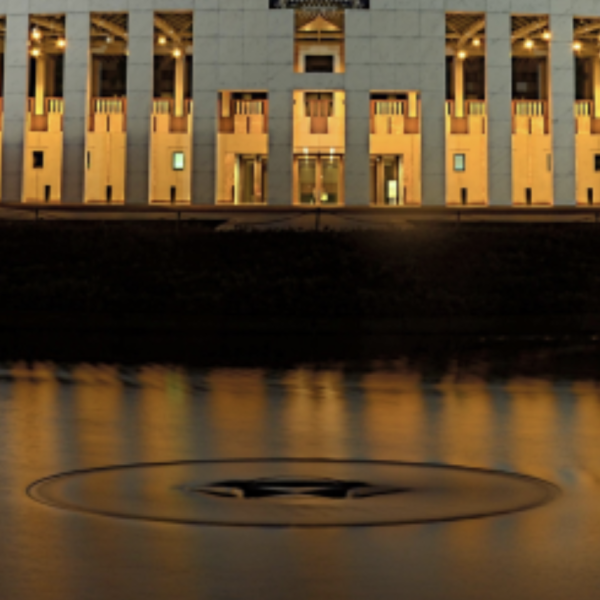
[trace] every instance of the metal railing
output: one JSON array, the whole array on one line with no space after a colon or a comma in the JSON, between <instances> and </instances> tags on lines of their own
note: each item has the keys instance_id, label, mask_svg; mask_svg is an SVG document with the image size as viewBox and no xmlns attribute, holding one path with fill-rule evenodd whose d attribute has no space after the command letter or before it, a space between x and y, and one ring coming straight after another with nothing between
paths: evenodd
<instances>
[{"instance_id":1,"label":"metal railing","mask_svg":"<svg viewBox=\"0 0 600 600\"><path fill-rule=\"evenodd\" d=\"M467 114L473 116L485 116L487 113L487 107L485 101L476 100L467 101Z\"/></svg>"},{"instance_id":2,"label":"metal railing","mask_svg":"<svg viewBox=\"0 0 600 600\"><path fill-rule=\"evenodd\" d=\"M513 102L513 114L516 116L523 116L528 117L545 116L547 112L547 101L531 101L517 100Z\"/></svg>"},{"instance_id":3,"label":"metal railing","mask_svg":"<svg viewBox=\"0 0 600 600\"><path fill-rule=\"evenodd\" d=\"M577 101L575 104L575 117L590 116L593 114L593 101L587 100L582 101Z\"/></svg>"},{"instance_id":4,"label":"metal railing","mask_svg":"<svg viewBox=\"0 0 600 600\"><path fill-rule=\"evenodd\" d=\"M266 112L265 107L266 102L263 100L241 100L239 101L235 101L235 105L234 110L236 115L243 115L247 116L254 115L265 115Z\"/></svg>"},{"instance_id":5,"label":"metal railing","mask_svg":"<svg viewBox=\"0 0 600 600\"><path fill-rule=\"evenodd\" d=\"M125 106L126 102L124 98L95 98L93 101L93 110L95 114L125 114Z\"/></svg>"},{"instance_id":6,"label":"metal railing","mask_svg":"<svg viewBox=\"0 0 600 600\"><path fill-rule=\"evenodd\" d=\"M404 116L408 113L407 102L403 100L386 100L382 101L378 100L374 101L373 114L377 115L390 116L399 115Z\"/></svg>"},{"instance_id":7,"label":"metal railing","mask_svg":"<svg viewBox=\"0 0 600 600\"><path fill-rule=\"evenodd\" d=\"M64 114L64 100L61 98L46 98L46 114Z\"/></svg>"}]
</instances>

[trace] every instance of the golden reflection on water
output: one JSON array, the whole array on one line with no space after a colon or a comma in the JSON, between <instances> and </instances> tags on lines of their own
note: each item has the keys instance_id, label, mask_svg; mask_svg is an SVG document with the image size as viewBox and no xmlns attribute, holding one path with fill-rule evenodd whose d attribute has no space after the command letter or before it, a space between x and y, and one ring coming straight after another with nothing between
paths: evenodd
<instances>
[{"instance_id":1,"label":"golden reflection on water","mask_svg":"<svg viewBox=\"0 0 600 600\"><path fill-rule=\"evenodd\" d=\"M31 564L40 564L55 575L50 583L44 578L28 581L28 596L54 599L77 598L72 578L80 577L91 585L104 585L94 562L136 563L157 567L182 578L158 578L151 587L160 599L186 589L185 580L205 587L195 597L219 597L222 584L209 579L222 563L243 555L242 577L250 581L254 572L268 572L266 565L273 557L246 532L236 538L239 547L214 547L215 534L204 530L195 537L178 530L126 526L113 520L62 516L24 499L24 488L37 478L73 469L138 462L256 457L370 458L384 460L436 462L517 471L559 483L566 494L547 508L520 515L433 527L421 526L384 533L377 531L361 533L361 545L354 544L351 532L323 532L317 546L307 532L293 532L281 537L280 555L290 557L285 576L305 584L303 597L352 597L352 587L384 567L393 575L399 566L415 564L404 580L421 577L419 548L426 552L432 566L447 564L450 586L473 575L473 566L500 559L508 566L514 553L542 565L559 564L566 555L578 556L583 567L593 569L599 548L595 533L600 529L600 384L590 381L560 381L517 377L489 382L484 369L465 376L452 369L435 380L402 362L362 372L333 368L317 370L306 367L285 371L222 369L198 371L155 365L128 370L108 365L78 365L68 368L45 363L11 365L8 379L0 383L0 466L2 474L0 540L24 545L24 559L11 558L15 576L24 577ZM137 587L124 576L118 583L133 598ZM274 597L285 597L286 590L279 581L273 583ZM1 597L14 597L13 584L5 581ZM486 582L475 577L473 588L485 592ZM401 540L410 550L396 557ZM527 572L542 586L542 575ZM145 482L141 477L137 493L144 493ZM364 555L364 546L378 549Z\"/></svg>"}]
</instances>

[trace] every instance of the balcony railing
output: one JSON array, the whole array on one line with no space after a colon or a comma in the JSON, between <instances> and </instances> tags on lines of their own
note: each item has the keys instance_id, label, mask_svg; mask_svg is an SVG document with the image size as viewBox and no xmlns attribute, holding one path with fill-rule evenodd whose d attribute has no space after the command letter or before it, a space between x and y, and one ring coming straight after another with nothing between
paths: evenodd
<instances>
[{"instance_id":1,"label":"balcony railing","mask_svg":"<svg viewBox=\"0 0 600 600\"><path fill-rule=\"evenodd\" d=\"M467 114L471 116L487 116L487 110L486 101L473 100L471 101L467 101L466 105L467 107Z\"/></svg>"},{"instance_id":2,"label":"balcony railing","mask_svg":"<svg viewBox=\"0 0 600 600\"><path fill-rule=\"evenodd\" d=\"M405 116L408 112L407 101L399 100L395 100L391 101L373 101L373 114L389 116L394 115L400 115Z\"/></svg>"},{"instance_id":3,"label":"balcony railing","mask_svg":"<svg viewBox=\"0 0 600 600\"><path fill-rule=\"evenodd\" d=\"M513 102L513 113L515 116L536 117L541 117L546 116L547 108L547 101L528 101L518 100Z\"/></svg>"},{"instance_id":4,"label":"balcony railing","mask_svg":"<svg viewBox=\"0 0 600 600\"><path fill-rule=\"evenodd\" d=\"M371 133L379 135L392 135L415 134L420 133L420 123L419 119L420 109L420 101L416 101L414 108L414 115L410 116L410 104L408 100L371 100Z\"/></svg>"},{"instance_id":5,"label":"balcony railing","mask_svg":"<svg viewBox=\"0 0 600 600\"><path fill-rule=\"evenodd\" d=\"M95 114L124 114L126 111L126 100L123 98L94 98L92 102L93 112Z\"/></svg>"},{"instance_id":6,"label":"balcony railing","mask_svg":"<svg viewBox=\"0 0 600 600\"><path fill-rule=\"evenodd\" d=\"M253 115L266 115L266 100L242 100L240 101L236 101L234 110L236 115L244 115L248 116Z\"/></svg>"},{"instance_id":7,"label":"balcony railing","mask_svg":"<svg viewBox=\"0 0 600 600\"><path fill-rule=\"evenodd\" d=\"M593 116L593 111L594 105L593 101L587 100L582 101L577 101L575 104L575 116L578 117Z\"/></svg>"}]
</instances>

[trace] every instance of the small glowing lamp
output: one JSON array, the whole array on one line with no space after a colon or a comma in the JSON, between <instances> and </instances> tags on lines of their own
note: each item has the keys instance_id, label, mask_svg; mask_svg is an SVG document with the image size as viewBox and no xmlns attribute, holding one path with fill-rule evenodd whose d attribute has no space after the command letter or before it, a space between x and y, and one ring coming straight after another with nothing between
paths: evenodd
<instances>
[{"instance_id":1,"label":"small glowing lamp","mask_svg":"<svg viewBox=\"0 0 600 600\"><path fill-rule=\"evenodd\" d=\"M467 52L464 50L460 50L457 55L460 60L465 60L467 56Z\"/></svg>"},{"instance_id":2,"label":"small glowing lamp","mask_svg":"<svg viewBox=\"0 0 600 600\"><path fill-rule=\"evenodd\" d=\"M182 52L181 49L177 48L173 50L173 57L178 58L179 58L182 56Z\"/></svg>"},{"instance_id":3,"label":"small glowing lamp","mask_svg":"<svg viewBox=\"0 0 600 600\"><path fill-rule=\"evenodd\" d=\"M582 43L579 41L575 41L573 44L573 50L576 52L580 52L582 49Z\"/></svg>"},{"instance_id":4,"label":"small glowing lamp","mask_svg":"<svg viewBox=\"0 0 600 600\"><path fill-rule=\"evenodd\" d=\"M41 50L38 48L33 48L31 51L31 56L35 58L38 58L41 54Z\"/></svg>"},{"instance_id":5,"label":"small glowing lamp","mask_svg":"<svg viewBox=\"0 0 600 600\"><path fill-rule=\"evenodd\" d=\"M480 47L481 45L481 40L478 38L474 38L472 42L473 46L476 47Z\"/></svg>"},{"instance_id":6,"label":"small glowing lamp","mask_svg":"<svg viewBox=\"0 0 600 600\"><path fill-rule=\"evenodd\" d=\"M167 40L166 36L162 35L158 37L158 44L163 46L167 44Z\"/></svg>"},{"instance_id":7,"label":"small glowing lamp","mask_svg":"<svg viewBox=\"0 0 600 600\"><path fill-rule=\"evenodd\" d=\"M40 40L42 37L42 32L38 28L34 28L32 31L31 36L34 40Z\"/></svg>"},{"instance_id":8,"label":"small glowing lamp","mask_svg":"<svg viewBox=\"0 0 600 600\"><path fill-rule=\"evenodd\" d=\"M552 37L551 31L547 30L543 32L542 37L545 41L550 41Z\"/></svg>"},{"instance_id":9,"label":"small glowing lamp","mask_svg":"<svg viewBox=\"0 0 600 600\"><path fill-rule=\"evenodd\" d=\"M524 42L524 47L529 50L531 50L534 48L534 44L533 40L529 39L526 39Z\"/></svg>"},{"instance_id":10,"label":"small glowing lamp","mask_svg":"<svg viewBox=\"0 0 600 600\"><path fill-rule=\"evenodd\" d=\"M56 43L57 47L64 49L64 47L65 49L67 44L65 39L63 38L59 38Z\"/></svg>"}]
</instances>

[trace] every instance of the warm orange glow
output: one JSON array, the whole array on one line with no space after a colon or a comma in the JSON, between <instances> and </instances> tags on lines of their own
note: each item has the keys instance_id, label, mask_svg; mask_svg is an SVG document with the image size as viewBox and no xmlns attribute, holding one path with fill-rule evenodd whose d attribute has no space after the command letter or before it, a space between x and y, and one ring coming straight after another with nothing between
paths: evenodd
<instances>
[{"instance_id":1,"label":"warm orange glow","mask_svg":"<svg viewBox=\"0 0 600 600\"><path fill-rule=\"evenodd\" d=\"M464 50L460 50L457 55L460 60L465 60L467 57L467 52Z\"/></svg>"},{"instance_id":2,"label":"warm orange glow","mask_svg":"<svg viewBox=\"0 0 600 600\"><path fill-rule=\"evenodd\" d=\"M41 50L38 48L33 48L31 51L31 56L36 58L40 56L41 56Z\"/></svg>"},{"instance_id":3,"label":"warm orange glow","mask_svg":"<svg viewBox=\"0 0 600 600\"><path fill-rule=\"evenodd\" d=\"M473 46L478 47L482 46L481 45L481 40L479 38L475 38L472 43L473 43Z\"/></svg>"},{"instance_id":4,"label":"warm orange glow","mask_svg":"<svg viewBox=\"0 0 600 600\"><path fill-rule=\"evenodd\" d=\"M579 41L575 41L573 44L573 50L576 52L580 52L582 49L582 43Z\"/></svg>"},{"instance_id":5,"label":"warm orange glow","mask_svg":"<svg viewBox=\"0 0 600 600\"><path fill-rule=\"evenodd\" d=\"M534 44L533 40L529 39L528 39L524 41L524 47L529 50L531 50L534 48Z\"/></svg>"},{"instance_id":6,"label":"warm orange glow","mask_svg":"<svg viewBox=\"0 0 600 600\"><path fill-rule=\"evenodd\" d=\"M550 31L544 31L542 35L542 38L546 41L550 41L552 37L552 35Z\"/></svg>"},{"instance_id":7,"label":"warm orange glow","mask_svg":"<svg viewBox=\"0 0 600 600\"><path fill-rule=\"evenodd\" d=\"M33 28L31 35L32 39L37 40L39 41L42 37L42 33L39 29L35 28L34 30Z\"/></svg>"},{"instance_id":8,"label":"warm orange glow","mask_svg":"<svg viewBox=\"0 0 600 600\"><path fill-rule=\"evenodd\" d=\"M173 50L173 57L178 58L179 58L182 56L182 52L181 49L177 48Z\"/></svg>"},{"instance_id":9,"label":"warm orange glow","mask_svg":"<svg viewBox=\"0 0 600 600\"><path fill-rule=\"evenodd\" d=\"M59 38L61 39L57 40L57 47L65 49L63 48L65 48L67 44L65 39L63 38Z\"/></svg>"},{"instance_id":10,"label":"warm orange glow","mask_svg":"<svg viewBox=\"0 0 600 600\"><path fill-rule=\"evenodd\" d=\"M163 46L167 44L167 40L166 36L162 36L161 34L158 39L158 44Z\"/></svg>"}]
</instances>

